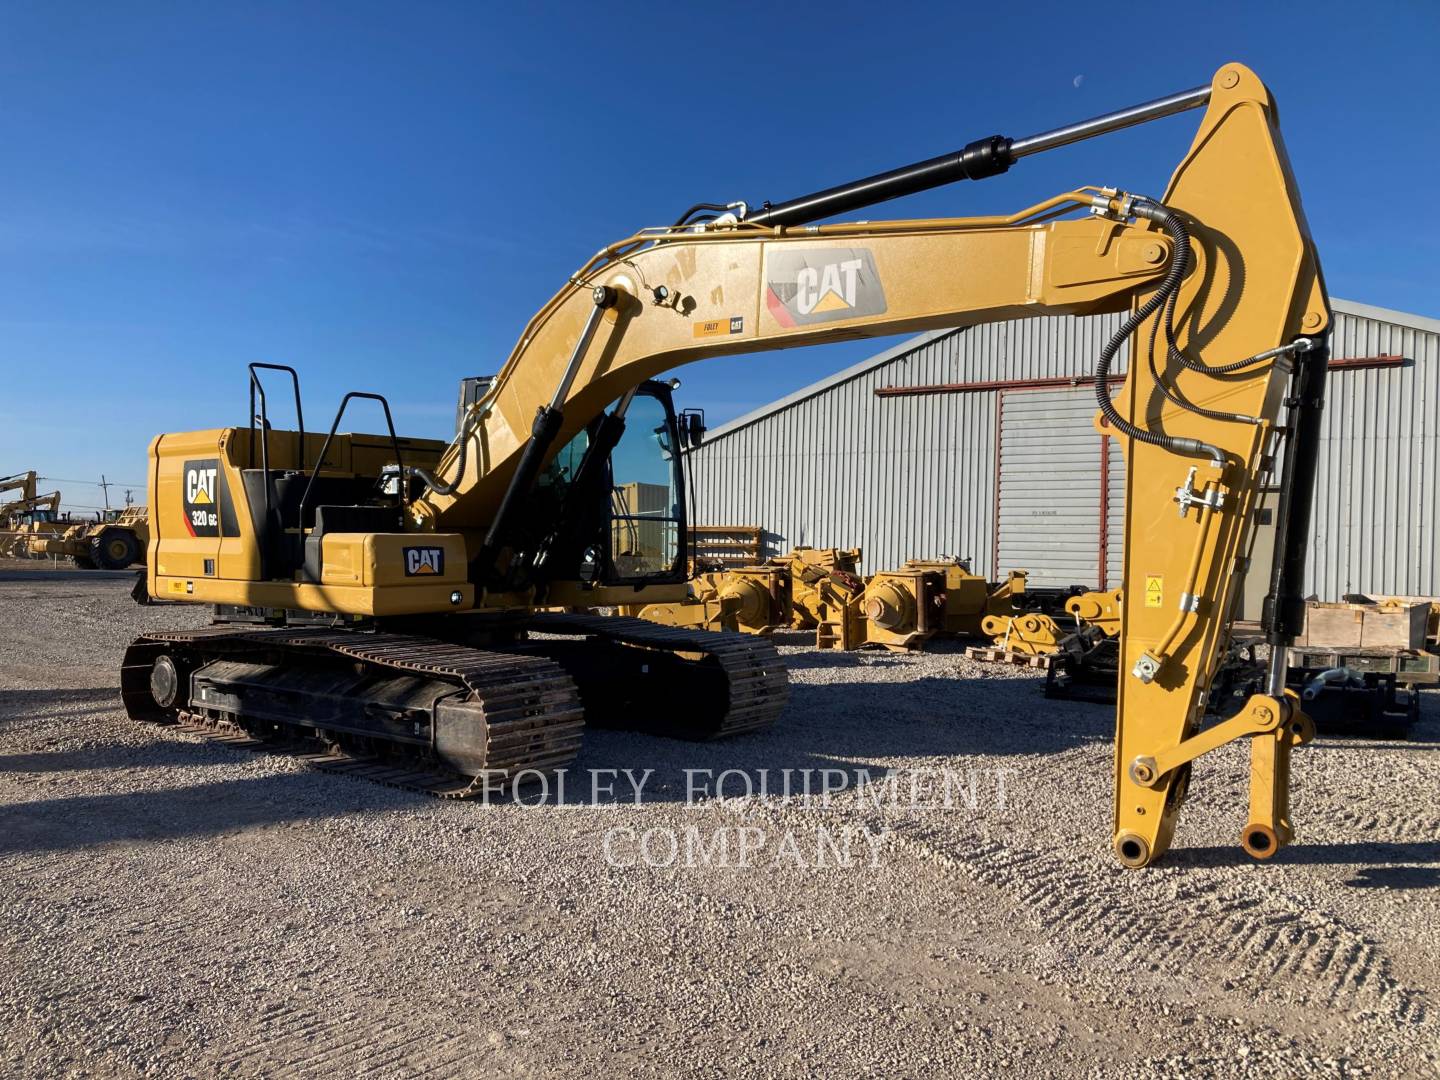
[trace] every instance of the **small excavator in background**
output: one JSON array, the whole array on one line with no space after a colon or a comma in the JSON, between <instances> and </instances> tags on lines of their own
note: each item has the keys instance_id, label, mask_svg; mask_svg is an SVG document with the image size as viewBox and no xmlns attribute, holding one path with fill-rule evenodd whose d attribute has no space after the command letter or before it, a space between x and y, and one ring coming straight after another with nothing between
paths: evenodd
<instances>
[{"instance_id":1,"label":"small excavator in background","mask_svg":"<svg viewBox=\"0 0 1440 1080\"><path fill-rule=\"evenodd\" d=\"M601 249L538 311L449 444L397 436L383 397L347 393L325 436L305 431L294 369L295 429L271 427L261 365L253 365L247 426L158 435L149 448L149 596L216 605L217 623L205 629L146 632L126 651L121 697L134 719L213 726L261 741L306 737L351 759L349 770L444 795L468 795L573 761L585 723L621 724L688 739L731 735L771 724L786 702L787 670L765 638L551 610L680 601L685 596L687 513L681 451L704 435L697 421L677 418L661 373L704 358L1037 316L1127 313L1094 362L1097 423L1127 454L1121 671L1116 727L1113 850L1125 866L1145 866L1168 848L1196 758L1238 738L1250 742L1251 796L1240 845L1265 858L1291 839L1288 790L1291 750L1311 738L1311 726L1285 684L1284 651L1303 618L1301 584L1325 375L1329 307L1268 89L1244 66L1227 63L1208 85L1029 138L984 137L954 152L777 204L697 203L668 226L644 230ZM1072 187L1012 215L831 222L877 203L958 181L992 178L1037 153L1194 108L1205 108L1195 139L1158 197L1110 187ZM1228 635L1233 605L1249 563L1259 491L1270 482L1280 491L1279 528L1263 621L1276 660L1263 684L1231 719L1203 727L1203 699ZM341 433L349 406L367 399L386 420L381 434ZM1112 396L1109 375L1128 345L1125 384Z\"/></svg>"},{"instance_id":2,"label":"small excavator in background","mask_svg":"<svg viewBox=\"0 0 1440 1080\"><path fill-rule=\"evenodd\" d=\"M38 494L38 475L33 469L26 472L0 478L0 492L21 491L20 497L0 503L0 530L12 530L19 522L19 515L30 511L43 510L58 511L60 503L60 491L55 491L42 495Z\"/></svg>"},{"instance_id":3,"label":"small excavator in background","mask_svg":"<svg viewBox=\"0 0 1440 1080\"><path fill-rule=\"evenodd\" d=\"M58 518L61 495L59 491L38 494L38 475L33 469L26 472L0 478L0 492L19 491L19 497L0 504L0 557L26 557L28 538L46 523Z\"/></svg>"}]
</instances>

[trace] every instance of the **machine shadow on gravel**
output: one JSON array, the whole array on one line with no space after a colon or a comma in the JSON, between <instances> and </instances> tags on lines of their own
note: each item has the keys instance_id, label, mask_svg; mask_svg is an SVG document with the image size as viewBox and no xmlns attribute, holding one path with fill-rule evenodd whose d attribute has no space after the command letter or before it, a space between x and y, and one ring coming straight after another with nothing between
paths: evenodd
<instances>
[{"instance_id":1,"label":"machine shadow on gravel","mask_svg":"<svg viewBox=\"0 0 1440 1080\"><path fill-rule=\"evenodd\" d=\"M1258 867L1297 865L1365 866L1355 877L1344 884L1360 887L1428 888L1440 884L1440 842L1418 841L1358 841L1335 843L1309 843L1287 847ZM1256 861L1237 848L1214 846L1210 847L1193 847L1166 853L1166 864L1173 866L1216 868L1234 866L1257 867Z\"/></svg>"},{"instance_id":2,"label":"machine shadow on gravel","mask_svg":"<svg viewBox=\"0 0 1440 1080\"><path fill-rule=\"evenodd\" d=\"M111 741L86 743L83 747L0 754L0 774L48 774L92 769L102 772L121 768L200 768L214 765L233 764L233 757L221 751L210 752L203 745L166 739L140 745Z\"/></svg>"},{"instance_id":3,"label":"machine shadow on gravel","mask_svg":"<svg viewBox=\"0 0 1440 1080\"><path fill-rule=\"evenodd\" d=\"M71 795L0 807L0 857L24 853L83 849L113 844L146 843L188 837L213 835L344 816L359 811L411 807L428 797L306 771L250 778L225 780L168 789L149 789L98 795ZM343 785L317 797L316 783ZM198 750L196 763L204 759L203 749Z\"/></svg>"},{"instance_id":4,"label":"machine shadow on gravel","mask_svg":"<svg viewBox=\"0 0 1440 1080\"><path fill-rule=\"evenodd\" d=\"M765 780L772 792L790 769L795 792L808 769L818 785L818 770L839 770L850 788L866 778L875 781L896 770L982 767L963 759L1015 755L1046 755L1110 740L1114 723L1107 710L1066 711L1043 698L1039 681L929 677L900 683L791 684L789 705L772 728L734 739L705 742L688 742L624 731L590 728L570 774L577 777L614 770L618 775L614 801L625 802L632 794L623 770L654 770L644 785L643 800L651 803L685 801L688 792L687 773L713 778L729 773L726 794L743 793L747 780L757 792ZM585 783L567 783L566 802L584 801L591 794Z\"/></svg>"},{"instance_id":5,"label":"machine shadow on gravel","mask_svg":"<svg viewBox=\"0 0 1440 1080\"><path fill-rule=\"evenodd\" d=\"M8 724L82 713L117 710L121 708L119 686L109 687L12 689L0 690L0 728Z\"/></svg>"},{"instance_id":6,"label":"machine shadow on gravel","mask_svg":"<svg viewBox=\"0 0 1440 1080\"><path fill-rule=\"evenodd\" d=\"M599 801L630 802L635 796L624 770L638 777L650 770L641 795L646 804L681 803L691 798L691 774L714 781L726 773L725 796L763 790L820 791L823 769L842 790L877 781L898 770L982 768L965 757L1050 754L1110 739L1112 722L1105 711L1066 712L1042 698L1038 680L928 677L899 683L792 684L790 703L774 727L731 739L695 742L596 727L588 729L579 757L568 769L564 801L572 805L595 799L592 777L599 774L604 792L614 772L613 786ZM428 803L430 797L308 771L256 779L224 781L172 790L55 798L0 810L0 853L73 847L211 833L343 814L354 808L382 810ZM97 744L81 748L0 756L0 770L48 773L113 768L118 758L130 767L219 765L248 759L253 753L179 741L157 730L154 741L140 745ZM0 708L17 718L33 717L42 699L62 712L79 713L114 704L114 688L65 691L0 691ZM520 789L521 801L536 801L542 788L537 782ZM546 801L558 801L558 786L545 787ZM314 784L328 790L319 798Z\"/></svg>"}]
</instances>

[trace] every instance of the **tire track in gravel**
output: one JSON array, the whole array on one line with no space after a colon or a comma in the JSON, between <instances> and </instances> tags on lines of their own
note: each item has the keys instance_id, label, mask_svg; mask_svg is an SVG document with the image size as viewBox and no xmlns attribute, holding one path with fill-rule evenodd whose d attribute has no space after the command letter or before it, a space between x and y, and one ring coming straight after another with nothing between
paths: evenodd
<instances>
[{"instance_id":1,"label":"tire track in gravel","mask_svg":"<svg viewBox=\"0 0 1440 1080\"><path fill-rule=\"evenodd\" d=\"M345 1004L332 1006L324 1003L274 1003L259 1016L257 1031L245 1046L219 1058L216 1064L217 1073L301 1078L374 1076L379 1075L434 1076L473 1075L472 1062L489 1045L479 1045L459 1032L436 1030L432 1017L399 1005L395 999L379 1000L366 995L342 992ZM328 991L325 1000L334 1000Z\"/></svg>"},{"instance_id":2,"label":"tire track in gravel","mask_svg":"<svg viewBox=\"0 0 1440 1080\"><path fill-rule=\"evenodd\" d=\"M1326 818L1334 824L1327 829L1362 842L1369 842L1377 839L1392 842L1420 844L1433 841L1440 833L1440 815L1405 814L1348 807L1327 811Z\"/></svg>"},{"instance_id":3,"label":"tire track in gravel","mask_svg":"<svg viewBox=\"0 0 1440 1080\"><path fill-rule=\"evenodd\" d=\"M1279 986L1308 1005L1351 1008L1361 1004L1411 1026L1425 1021L1429 1013L1424 992L1397 981L1385 951L1356 928L1331 915L1308 909L1271 891L1232 882L1185 880L1161 901L1143 890L1123 891L1103 881L1086 864L1089 854L1067 859L1042 851L1009 848L991 841L964 852L922 827L901 822L890 831L891 841L950 870L963 872L981 885L1011 897L1022 917L1088 960L1124 971L1159 970L1214 982L1222 978L1264 994Z\"/></svg>"}]
</instances>

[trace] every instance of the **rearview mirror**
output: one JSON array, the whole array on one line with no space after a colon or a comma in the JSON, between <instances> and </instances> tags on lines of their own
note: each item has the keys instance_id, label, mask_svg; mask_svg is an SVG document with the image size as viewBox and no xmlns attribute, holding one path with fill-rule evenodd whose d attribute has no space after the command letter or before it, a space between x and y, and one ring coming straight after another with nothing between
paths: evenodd
<instances>
[{"instance_id":1,"label":"rearview mirror","mask_svg":"<svg viewBox=\"0 0 1440 1080\"><path fill-rule=\"evenodd\" d=\"M680 433L682 444L689 448L697 448L702 444L706 431L704 413L703 409L686 409L678 416Z\"/></svg>"}]
</instances>

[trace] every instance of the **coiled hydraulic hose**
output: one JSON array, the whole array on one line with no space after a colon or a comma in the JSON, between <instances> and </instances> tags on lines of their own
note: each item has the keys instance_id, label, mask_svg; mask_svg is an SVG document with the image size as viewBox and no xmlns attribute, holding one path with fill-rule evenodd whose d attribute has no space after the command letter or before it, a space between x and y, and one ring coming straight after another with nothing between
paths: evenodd
<instances>
[{"instance_id":1,"label":"coiled hydraulic hose","mask_svg":"<svg viewBox=\"0 0 1440 1080\"><path fill-rule=\"evenodd\" d=\"M1191 254L1189 233L1182 219L1172 209L1142 198L1133 204L1132 213L1157 223L1174 241L1174 256L1170 269L1157 291L1128 317L1103 348L1095 368L1094 382L1099 408L1107 423L1129 438L1184 455L1210 457L1217 467L1224 467L1225 455L1219 448L1196 439L1168 435L1135 426L1119 414L1110 397L1108 385L1109 370L1120 348L1139 326L1175 296L1189 268Z\"/></svg>"},{"instance_id":2,"label":"coiled hydraulic hose","mask_svg":"<svg viewBox=\"0 0 1440 1080\"><path fill-rule=\"evenodd\" d=\"M1228 422L1260 424L1259 418L1236 413L1224 412L1197 405L1187 400L1164 382L1157 368L1155 357L1155 347L1162 320L1157 318L1152 324L1147 347L1147 364L1154 383L1164 396L1177 407L1212 420ZM1173 307L1175 300L1173 295L1167 305L1167 312ZM1172 342L1170 349L1171 356L1175 355L1177 351Z\"/></svg>"},{"instance_id":3,"label":"coiled hydraulic hose","mask_svg":"<svg viewBox=\"0 0 1440 1080\"><path fill-rule=\"evenodd\" d=\"M449 496L455 494L464 475L467 458L468 442L477 421L488 409L471 408L467 412L457 437L458 449L457 466L455 472L455 479L447 483L418 466L412 466L407 469L408 474L418 478L433 492L441 496Z\"/></svg>"}]
</instances>

